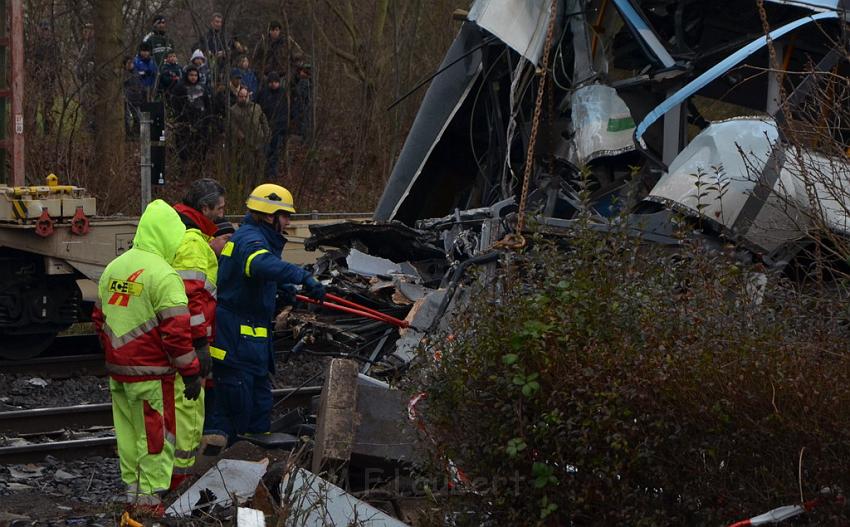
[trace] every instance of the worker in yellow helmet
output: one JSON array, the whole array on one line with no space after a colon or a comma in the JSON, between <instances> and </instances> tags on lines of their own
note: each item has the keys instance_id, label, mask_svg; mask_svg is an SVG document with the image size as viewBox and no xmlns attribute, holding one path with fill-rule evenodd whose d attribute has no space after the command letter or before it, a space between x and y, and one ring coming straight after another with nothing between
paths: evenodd
<instances>
[{"instance_id":1,"label":"worker in yellow helmet","mask_svg":"<svg viewBox=\"0 0 850 527\"><path fill-rule=\"evenodd\" d=\"M257 186L250 194L246 203L248 211L239 228L222 250L219 261L215 337L210 352L213 362L213 376L216 394L204 428L207 435L226 435L231 441L239 434L255 434L269 432L272 401L269 373L274 371L272 321L275 315L277 289L292 289L292 285L301 285L305 294L321 301L326 293L321 283L304 269L282 260L282 252L286 241L283 234L295 210L292 194L282 186L268 183Z\"/></svg>"}]
</instances>

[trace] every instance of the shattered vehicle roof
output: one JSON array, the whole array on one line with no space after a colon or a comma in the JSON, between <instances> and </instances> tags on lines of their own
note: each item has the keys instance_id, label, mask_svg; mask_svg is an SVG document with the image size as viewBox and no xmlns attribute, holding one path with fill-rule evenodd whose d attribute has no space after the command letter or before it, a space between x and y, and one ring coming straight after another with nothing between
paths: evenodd
<instances>
[{"instance_id":1,"label":"shattered vehicle roof","mask_svg":"<svg viewBox=\"0 0 850 527\"><path fill-rule=\"evenodd\" d=\"M529 195L529 209L545 224L564 224L580 210L578 191L582 170L590 172L592 208L602 218L621 212L626 190L637 184L641 201L631 209L633 215L658 214L659 207L705 218L755 252L786 258L804 236L805 222L787 222L767 212L767 200L754 191L762 181L775 190L781 181L789 185L790 169L781 177L751 173L732 158L740 155L735 141L711 141L722 133L748 137L753 115L763 119L762 132L779 129L783 119L778 102L780 81L792 101L801 102L809 89L806 67L814 61L817 71L829 71L838 61L833 52L834 37L840 34L847 0L815 1L772 0L764 3L764 19L756 1L682 2L671 0L565 0L558 2L550 69L553 97L544 107ZM549 2L541 0L479 0L474 3L428 90L375 212L376 222L398 221L407 225L469 209L484 208L518 197L531 129L536 80L549 13ZM730 218L709 217L687 200L694 175L682 170L711 171L708 162L727 164L723 177L739 182L737 198L729 194L723 204ZM770 71L770 43L776 48L788 73L779 80ZM763 155L776 157L782 133L755 149ZM697 143L716 149L702 161L688 145L704 133ZM847 223L837 206L831 206L829 223L835 227ZM765 21L771 29L769 37L764 34ZM792 200L806 201L791 191Z\"/></svg>"}]
</instances>

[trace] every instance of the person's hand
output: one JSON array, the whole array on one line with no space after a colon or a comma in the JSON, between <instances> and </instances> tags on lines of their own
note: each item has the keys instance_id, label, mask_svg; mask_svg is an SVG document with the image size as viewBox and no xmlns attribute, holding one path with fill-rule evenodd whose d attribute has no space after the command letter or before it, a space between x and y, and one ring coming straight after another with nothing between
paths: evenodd
<instances>
[{"instance_id":1,"label":"person's hand","mask_svg":"<svg viewBox=\"0 0 850 527\"><path fill-rule=\"evenodd\" d=\"M324 287L314 276L310 275L303 281L304 293L310 297L320 301L324 300L326 292Z\"/></svg>"},{"instance_id":2,"label":"person's hand","mask_svg":"<svg viewBox=\"0 0 850 527\"><path fill-rule=\"evenodd\" d=\"M202 381L200 375L183 376L184 388L184 397L188 400L197 400L200 395L202 387Z\"/></svg>"},{"instance_id":3,"label":"person's hand","mask_svg":"<svg viewBox=\"0 0 850 527\"><path fill-rule=\"evenodd\" d=\"M286 284L278 288L278 294L281 305L286 306L294 306L297 301L296 297L297 291L296 286L291 284Z\"/></svg>"},{"instance_id":4,"label":"person's hand","mask_svg":"<svg viewBox=\"0 0 850 527\"><path fill-rule=\"evenodd\" d=\"M209 344L205 344L195 348L195 352L198 358L200 365L200 372L199 374L201 378L207 378L212 368L212 364L209 349Z\"/></svg>"}]
</instances>

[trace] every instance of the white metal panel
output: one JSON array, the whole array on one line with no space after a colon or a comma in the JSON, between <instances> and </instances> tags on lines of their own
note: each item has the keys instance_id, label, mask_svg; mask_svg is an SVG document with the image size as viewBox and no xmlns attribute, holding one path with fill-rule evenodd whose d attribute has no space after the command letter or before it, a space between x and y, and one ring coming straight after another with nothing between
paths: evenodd
<instances>
[{"instance_id":1,"label":"white metal panel","mask_svg":"<svg viewBox=\"0 0 850 527\"><path fill-rule=\"evenodd\" d=\"M544 0L477 0L470 9L468 18L497 37L536 65L541 57L547 29L551 2Z\"/></svg>"}]
</instances>

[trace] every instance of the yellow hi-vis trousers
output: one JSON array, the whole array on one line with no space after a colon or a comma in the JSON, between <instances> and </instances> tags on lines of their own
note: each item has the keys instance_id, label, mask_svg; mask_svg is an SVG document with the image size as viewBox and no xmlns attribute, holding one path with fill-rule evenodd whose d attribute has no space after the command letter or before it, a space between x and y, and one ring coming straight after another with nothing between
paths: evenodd
<instances>
[{"instance_id":1,"label":"yellow hi-vis trousers","mask_svg":"<svg viewBox=\"0 0 850 527\"><path fill-rule=\"evenodd\" d=\"M175 402L176 430L175 457L173 474L178 475L184 475L189 473L194 465L199 445L203 432L205 413L205 392L204 388L196 400L187 400L184 395L184 385L182 377L178 376L175 382Z\"/></svg>"},{"instance_id":2,"label":"yellow hi-vis trousers","mask_svg":"<svg viewBox=\"0 0 850 527\"><path fill-rule=\"evenodd\" d=\"M174 459L175 424L174 401L174 376L163 379L135 382L120 382L110 379L114 425L122 480L127 488L128 498L131 502L149 504L160 501L156 494L168 491Z\"/></svg>"}]
</instances>

